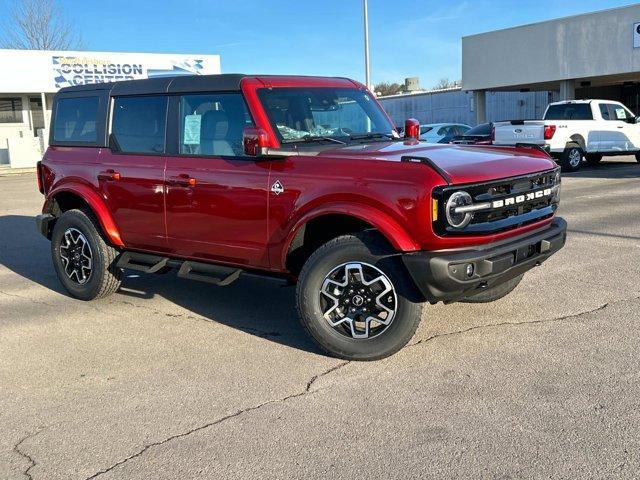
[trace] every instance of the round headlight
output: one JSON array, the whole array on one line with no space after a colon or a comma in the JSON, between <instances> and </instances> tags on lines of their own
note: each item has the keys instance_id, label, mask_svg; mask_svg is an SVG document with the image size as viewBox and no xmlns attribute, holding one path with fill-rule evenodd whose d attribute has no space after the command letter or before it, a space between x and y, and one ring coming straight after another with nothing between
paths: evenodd
<instances>
[{"instance_id":1,"label":"round headlight","mask_svg":"<svg viewBox=\"0 0 640 480\"><path fill-rule=\"evenodd\" d=\"M464 228L470 223L473 218L473 213L471 212L458 213L454 210L459 207L470 206L473 202L471 195L469 193L462 191L457 191L451 195L446 204L445 210L448 223L455 228Z\"/></svg>"}]
</instances>

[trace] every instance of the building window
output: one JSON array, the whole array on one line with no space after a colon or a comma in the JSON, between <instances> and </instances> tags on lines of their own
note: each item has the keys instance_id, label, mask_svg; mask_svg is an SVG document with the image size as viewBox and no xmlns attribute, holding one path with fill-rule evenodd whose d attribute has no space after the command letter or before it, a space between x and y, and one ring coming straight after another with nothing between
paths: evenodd
<instances>
[{"instance_id":1,"label":"building window","mask_svg":"<svg viewBox=\"0 0 640 480\"><path fill-rule=\"evenodd\" d=\"M119 151L133 153L145 153L158 154L164 152L167 102L167 97L161 96L141 96L137 97L123 97L114 99L112 127L111 134L116 147Z\"/></svg>"},{"instance_id":2,"label":"building window","mask_svg":"<svg viewBox=\"0 0 640 480\"><path fill-rule=\"evenodd\" d=\"M81 97L79 98L72 98L60 99L57 103L54 124L54 141L66 142L97 143L97 133L96 126L99 101L98 97Z\"/></svg>"},{"instance_id":3,"label":"building window","mask_svg":"<svg viewBox=\"0 0 640 480\"><path fill-rule=\"evenodd\" d=\"M22 99L18 97L2 97L0 100L0 123L23 123L22 103Z\"/></svg>"}]
</instances>

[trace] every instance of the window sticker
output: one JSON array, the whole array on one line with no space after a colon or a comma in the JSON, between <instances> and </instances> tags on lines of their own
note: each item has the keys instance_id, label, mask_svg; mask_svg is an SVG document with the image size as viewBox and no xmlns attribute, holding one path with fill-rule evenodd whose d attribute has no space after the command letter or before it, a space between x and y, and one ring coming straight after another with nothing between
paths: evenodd
<instances>
[{"instance_id":1,"label":"window sticker","mask_svg":"<svg viewBox=\"0 0 640 480\"><path fill-rule=\"evenodd\" d=\"M186 115L184 119L184 124L183 145L200 145L201 129L201 122L202 116L200 115L194 114L192 115Z\"/></svg>"},{"instance_id":2,"label":"window sticker","mask_svg":"<svg viewBox=\"0 0 640 480\"><path fill-rule=\"evenodd\" d=\"M624 109L625 108L617 108L615 109L616 113L616 116L618 120L625 120L626 118L626 113Z\"/></svg>"}]
</instances>

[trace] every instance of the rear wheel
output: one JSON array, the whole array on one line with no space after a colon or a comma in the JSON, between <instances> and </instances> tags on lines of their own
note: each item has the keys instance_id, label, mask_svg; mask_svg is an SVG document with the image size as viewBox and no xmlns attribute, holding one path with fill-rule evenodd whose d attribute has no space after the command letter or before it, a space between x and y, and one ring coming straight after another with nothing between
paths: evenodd
<instances>
[{"instance_id":1,"label":"rear wheel","mask_svg":"<svg viewBox=\"0 0 640 480\"><path fill-rule=\"evenodd\" d=\"M412 337L420 321L422 308L415 289L404 268L397 258L386 256L391 250L378 235L367 234L341 236L328 242L311 255L302 269L297 287L297 307L302 325L323 350L333 356L350 360L376 360L392 355L403 347Z\"/></svg>"},{"instance_id":2,"label":"rear wheel","mask_svg":"<svg viewBox=\"0 0 640 480\"><path fill-rule=\"evenodd\" d=\"M596 165L600 164L603 158L603 154L586 154L585 157L587 162L592 165Z\"/></svg>"},{"instance_id":3,"label":"rear wheel","mask_svg":"<svg viewBox=\"0 0 640 480\"><path fill-rule=\"evenodd\" d=\"M514 290L519 285L524 275L519 275L519 276L501 284L470 297L469 297L461 301L464 303L489 303L500 299L506 296Z\"/></svg>"},{"instance_id":4,"label":"rear wheel","mask_svg":"<svg viewBox=\"0 0 640 480\"><path fill-rule=\"evenodd\" d=\"M568 172L573 172L579 170L582 160L583 155L583 151L577 143L569 143L563 152L560 156L560 163L563 171Z\"/></svg>"},{"instance_id":5,"label":"rear wheel","mask_svg":"<svg viewBox=\"0 0 640 480\"><path fill-rule=\"evenodd\" d=\"M107 296L115 292L120 286L123 274L122 269L116 267L116 258L119 252L114 248L107 244L90 213L80 210L69 210L61 215L55 223L51 240L52 258L57 275L62 284L73 297L83 300L91 300Z\"/></svg>"}]
</instances>

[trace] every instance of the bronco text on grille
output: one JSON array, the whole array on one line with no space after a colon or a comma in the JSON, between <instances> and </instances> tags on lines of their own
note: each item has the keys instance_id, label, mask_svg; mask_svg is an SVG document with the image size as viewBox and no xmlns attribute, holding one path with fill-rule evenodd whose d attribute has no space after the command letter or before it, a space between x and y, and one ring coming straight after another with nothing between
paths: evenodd
<instances>
[{"instance_id":1,"label":"bronco text on grille","mask_svg":"<svg viewBox=\"0 0 640 480\"><path fill-rule=\"evenodd\" d=\"M540 174L528 175L486 183L447 187L434 189L434 199L437 201L442 214L437 217L448 221L435 221L435 229L441 234L470 234L499 232L511 228L524 225L553 216L559 204L561 179L560 168ZM455 215L459 218L460 222L451 221Z\"/></svg>"}]
</instances>

